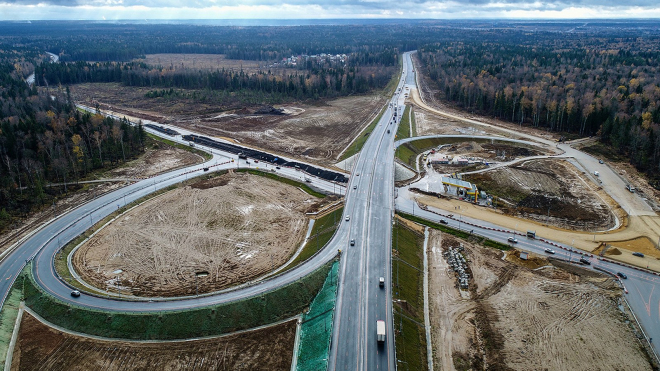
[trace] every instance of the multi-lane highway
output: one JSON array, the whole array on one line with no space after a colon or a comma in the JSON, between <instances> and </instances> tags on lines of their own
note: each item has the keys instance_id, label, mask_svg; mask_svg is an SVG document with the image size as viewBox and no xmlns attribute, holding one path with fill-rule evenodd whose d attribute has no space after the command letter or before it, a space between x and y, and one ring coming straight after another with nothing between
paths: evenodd
<instances>
[{"instance_id":1,"label":"multi-lane highway","mask_svg":"<svg viewBox=\"0 0 660 371\"><path fill-rule=\"evenodd\" d=\"M216 170L252 166L234 155L206 148L213 155L213 159L202 164L174 171L135 183L92 201L54 220L33 235L0 262L0 271L3 275L0 286L3 301L11 284L26 261L34 258L34 273L38 283L51 294L63 300L94 308L123 311L143 311L185 309L235 300L259 294L293 281L309 273L342 251L339 287L328 366L332 370L396 370L396 363L393 330L391 289L391 248L392 218L395 207L394 182L394 141L398 120L393 118L396 109L398 119L403 113L406 92L417 88L410 53L404 53L403 58L403 70L401 79L380 120L368 139L354 164L350 181L347 187L313 177L312 185L330 192L345 194L345 214L334 238L323 250L305 264L255 285L248 285L216 294L172 300L130 301L86 295L76 298L70 297L71 288L53 272L53 260L61 246L90 227L94 223L120 207L157 190L201 174L204 166ZM591 258L592 264L613 273L621 270L630 278L624 282L628 288L631 305L649 336L660 335L660 292L653 293L658 276ZM422 210L415 207L412 200L404 194L396 198L396 208L432 220L441 218L438 214L449 214L442 210ZM511 233L491 230L495 226L476 220L464 219L472 224L468 229L493 240L505 242ZM543 254L547 245L537 240L529 240L519 237L518 248ZM295 169L274 169L267 164L261 165L288 177L303 180L305 175ZM376 320L386 321L386 339L381 345L376 338ZM574 260L578 259L576 254L555 248L557 257ZM449 225L455 228L466 229L462 221L445 217ZM379 277L386 279L384 287L379 286ZM196 134L179 128L175 128L183 134Z\"/></svg>"}]
</instances>

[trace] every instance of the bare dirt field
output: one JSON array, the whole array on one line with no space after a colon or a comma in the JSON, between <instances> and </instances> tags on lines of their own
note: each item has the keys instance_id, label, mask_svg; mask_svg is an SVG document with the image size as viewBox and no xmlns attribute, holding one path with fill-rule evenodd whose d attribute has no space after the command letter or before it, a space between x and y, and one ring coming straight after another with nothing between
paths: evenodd
<instances>
[{"instance_id":1,"label":"bare dirt field","mask_svg":"<svg viewBox=\"0 0 660 371\"><path fill-rule=\"evenodd\" d=\"M50 328L25 312L22 320L11 369L12 371L53 370L71 371L78 370L118 371L123 370L161 370L166 371L189 370L289 370L291 365L296 327L295 320L271 327L217 338L179 342L146 343L100 340L72 335Z\"/></svg>"},{"instance_id":2,"label":"bare dirt field","mask_svg":"<svg viewBox=\"0 0 660 371\"><path fill-rule=\"evenodd\" d=\"M62 214L104 193L115 190L124 186L125 182L110 182L106 183L93 183L84 185L68 185L68 194L60 198L50 207L28 216L15 225L8 231L0 236L0 252L5 250L28 233L54 217ZM130 161L118 168L97 175L94 179L107 179L143 177L185 166L202 162L203 158L184 150L176 148L160 142L150 141L145 153L137 159ZM46 192L50 192L47 187Z\"/></svg>"},{"instance_id":3,"label":"bare dirt field","mask_svg":"<svg viewBox=\"0 0 660 371\"><path fill-rule=\"evenodd\" d=\"M194 101L181 97L174 99L146 98L145 94L151 89L127 87L117 84L80 84L71 86L72 95L77 99L93 106L92 101L100 102L102 108L144 119L175 125L211 136L232 138L239 142L269 150L278 153L304 158L308 160L325 164L333 163L340 153L363 128L371 122L385 102L384 98L378 95L357 96L334 99L317 105L298 103L275 105L275 109L282 109L281 113L270 111L270 106L251 106L245 103L228 106L221 100L204 102Z\"/></svg>"},{"instance_id":4,"label":"bare dirt field","mask_svg":"<svg viewBox=\"0 0 660 371\"><path fill-rule=\"evenodd\" d=\"M550 265L544 257L537 257L523 264L520 259L512 257L506 261L501 259L502 252L477 246L436 231L431 231L428 247L429 261L429 300L435 366L443 370L652 370L645 353L629 324L627 316L618 309L620 290L610 278L561 263L534 271L524 265L539 266ZM457 281L441 253L449 247L456 247L463 243L471 277L469 290L459 291Z\"/></svg>"},{"instance_id":5,"label":"bare dirt field","mask_svg":"<svg viewBox=\"0 0 660 371\"><path fill-rule=\"evenodd\" d=\"M115 290L119 287L123 294L129 293L140 296L177 296L195 294L198 286L199 293L210 292L252 280L285 263L300 245L307 230L308 220L304 213L318 207L319 200L296 188L264 177L242 173L229 173L166 193L128 212L102 230L73 254L74 267L83 280L101 289Z\"/></svg>"},{"instance_id":6,"label":"bare dirt field","mask_svg":"<svg viewBox=\"0 0 660 371\"><path fill-rule=\"evenodd\" d=\"M616 226L615 217L605 200L608 199L604 192L598 190L592 182L585 178L568 162L555 160L531 160L481 173L465 175L464 179L474 183L481 189L501 200L500 209L506 213L568 229L581 230L605 230Z\"/></svg>"},{"instance_id":7,"label":"bare dirt field","mask_svg":"<svg viewBox=\"0 0 660 371\"><path fill-rule=\"evenodd\" d=\"M135 59L136 62L143 62L151 66L168 68L180 70L180 69L203 70L220 70L243 71L247 73L253 73L261 70L259 62L255 61L226 59L224 54L147 54L144 59Z\"/></svg>"},{"instance_id":8,"label":"bare dirt field","mask_svg":"<svg viewBox=\"0 0 660 371\"><path fill-rule=\"evenodd\" d=\"M483 160L491 164L501 162L506 162L525 157L543 155L548 154L539 149L529 146L505 143L501 142L487 143L478 143L475 141L467 141L450 144L449 146L441 148L438 152L453 158L457 156L471 160ZM460 171L472 171L480 169L487 167L482 164L476 165L472 165L467 168L465 166L452 164L434 164L433 167L437 172L444 173L450 173Z\"/></svg>"}]
</instances>

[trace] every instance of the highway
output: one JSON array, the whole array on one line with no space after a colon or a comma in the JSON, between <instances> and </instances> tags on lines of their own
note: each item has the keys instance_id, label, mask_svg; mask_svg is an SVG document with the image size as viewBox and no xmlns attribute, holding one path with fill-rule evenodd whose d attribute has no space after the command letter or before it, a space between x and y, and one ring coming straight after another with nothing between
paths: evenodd
<instances>
[{"instance_id":1,"label":"highway","mask_svg":"<svg viewBox=\"0 0 660 371\"><path fill-rule=\"evenodd\" d=\"M399 119L404 110L404 87L412 73L411 53L404 53L402 77L383 115L361 151L353 169L345 213L351 216L349 238L355 240L355 246L346 245L340 269L340 286L337 299L333 337L328 370L396 370L394 349L391 274L391 248L394 189L394 165L393 161L394 141L398 120L393 121L394 109ZM386 342L379 344L376 337L376 323L379 319L386 322ZM384 276L386 284L382 289L377 281Z\"/></svg>"},{"instance_id":2,"label":"highway","mask_svg":"<svg viewBox=\"0 0 660 371\"><path fill-rule=\"evenodd\" d=\"M177 170L140 181L102 196L60 216L34 234L0 262L3 278L0 283L0 292L3 302L11 285L27 260L34 259L33 272L39 285L61 300L99 309L136 312L186 309L227 302L257 295L294 281L308 274L341 252L340 280L328 366L329 370L395 370L397 365L393 333L391 271L392 218L395 209L436 221L444 218L449 226L469 231L505 243L512 231L496 231L497 226L469 218L451 219L444 210L420 210L405 191L395 197L394 182L394 138L398 122L393 122L395 107L399 118L404 109L405 93L417 88L410 53L404 53L402 77L379 122L362 149L354 165L348 187L313 177L312 186L328 191L346 195L343 220L330 243L305 264L256 284L242 286L217 293L176 299L136 300L121 300L84 294L77 299L70 296L71 288L54 273L53 262L60 247L118 208L153 192L204 173L203 168L210 167L211 171L252 166L236 156L213 149L196 146L213 154L213 158L205 163ZM614 274L621 271L630 277L622 282L629 291L628 298L631 306L649 337L660 336L660 292L653 292L659 276L590 257L593 267L598 267ZM541 241L518 236L517 248L541 254L549 245ZM260 162L261 167L291 178L304 180L304 174L291 168L276 169ZM383 345L376 341L376 320L385 320L387 337ZM556 257L574 261L580 258L578 254L554 247ZM642 214L647 212L644 205L628 204ZM588 161L586 167L592 166L593 158L580 157L580 161ZM186 143L180 139L153 132L170 140ZM378 278L385 277L385 287L379 287ZM197 134L177 127L184 134Z\"/></svg>"}]
</instances>

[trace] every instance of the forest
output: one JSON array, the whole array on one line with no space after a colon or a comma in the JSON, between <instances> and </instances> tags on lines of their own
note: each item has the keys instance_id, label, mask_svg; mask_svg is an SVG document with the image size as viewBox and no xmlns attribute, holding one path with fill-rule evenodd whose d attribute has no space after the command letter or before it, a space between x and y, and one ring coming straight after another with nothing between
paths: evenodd
<instances>
[{"instance_id":1,"label":"forest","mask_svg":"<svg viewBox=\"0 0 660 371\"><path fill-rule=\"evenodd\" d=\"M533 44L527 46L528 38L489 42L464 40L427 45L419 50L418 57L424 72L438 92L438 98L451 103L462 109L512 122L522 126L530 126L561 133L569 137L598 136L602 142L609 145L620 154L626 156L638 169L651 175L653 186L660 187L660 100L660 40L657 36L644 38L603 38L601 34L588 37L581 35L541 39L537 38Z\"/></svg>"},{"instance_id":2,"label":"forest","mask_svg":"<svg viewBox=\"0 0 660 371\"><path fill-rule=\"evenodd\" d=\"M67 191L67 186L47 188L49 183L73 183L86 177L95 170L118 165L136 157L144 151L146 135L141 125L132 126L125 120L118 121L101 115L80 112L67 97L55 97L40 91L35 86L31 87L20 78L15 64L5 61L0 63L0 93L1 97L0 116L0 231L10 226L14 218L19 218L30 212L51 204L58 196Z\"/></svg>"}]
</instances>

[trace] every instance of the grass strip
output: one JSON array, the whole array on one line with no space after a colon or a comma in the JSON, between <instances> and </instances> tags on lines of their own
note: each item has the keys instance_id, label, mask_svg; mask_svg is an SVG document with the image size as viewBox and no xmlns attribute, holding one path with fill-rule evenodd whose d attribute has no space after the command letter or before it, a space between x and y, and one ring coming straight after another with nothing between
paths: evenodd
<instances>
[{"instance_id":1,"label":"grass strip","mask_svg":"<svg viewBox=\"0 0 660 371\"><path fill-rule=\"evenodd\" d=\"M343 161L343 160L352 156L359 152L366 142L372 132L382 117L388 105L385 105L377 116L367 128L363 131L361 136L355 139L353 143L350 148L346 150L340 158L339 161Z\"/></svg>"},{"instance_id":2,"label":"grass strip","mask_svg":"<svg viewBox=\"0 0 660 371\"><path fill-rule=\"evenodd\" d=\"M397 130L396 137L397 140L401 139L410 138L410 106L406 106L403 113Z\"/></svg>"},{"instance_id":3,"label":"grass strip","mask_svg":"<svg viewBox=\"0 0 660 371\"><path fill-rule=\"evenodd\" d=\"M418 135L417 132L416 121L414 111L414 110L411 106L410 113L410 121L411 119L413 137L417 136Z\"/></svg>"},{"instance_id":4,"label":"grass strip","mask_svg":"<svg viewBox=\"0 0 660 371\"><path fill-rule=\"evenodd\" d=\"M394 321L396 349L396 356L401 368L407 370L427 370L426 356L425 333L423 322L423 235L409 228L402 223L398 221L394 224L392 240L393 258L392 265L393 281Z\"/></svg>"},{"instance_id":5,"label":"grass strip","mask_svg":"<svg viewBox=\"0 0 660 371\"><path fill-rule=\"evenodd\" d=\"M337 275L339 266L339 262L335 262L330 271L323 286L312 303L308 312L304 314L301 324L298 354L298 362L296 366L296 370L301 371L308 371L323 370L327 369L327 361L329 353L332 333L333 318L337 291Z\"/></svg>"},{"instance_id":6,"label":"grass strip","mask_svg":"<svg viewBox=\"0 0 660 371\"><path fill-rule=\"evenodd\" d=\"M49 322L65 328L87 334L112 338L143 340L165 340L186 339L203 336L214 336L269 324L302 313L310 304L322 287L334 262L331 261L305 277L267 293L247 299L222 304L186 310L134 313L105 311L81 307L63 302L41 290L36 284L31 273L17 284L24 285L25 304Z\"/></svg>"},{"instance_id":7,"label":"grass strip","mask_svg":"<svg viewBox=\"0 0 660 371\"><path fill-rule=\"evenodd\" d=\"M300 188L309 194L315 197L320 198L324 198L327 196L325 194L314 190L305 183L304 183L284 177L278 175L273 173L254 169L248 169L242 168L234 171L238 172L243 172L255 175L263 176L272 179Z\"/></svg>"},{"instance_id":8,"label":"grass strip","mask_svg":"<svg viewBox=\"0 0 660 371\"><path fill-rule=\"evenodd\" d=\"M169 140L147 132L147 136L152 139L169 145L201 156L207 161L213 158L213 155L204 151L182 144Z\"/></svg>"},{"instance_id":9,"label":"grass strip","mask_svg":"<svg viewBox=\"0 0 660 371\"><path fill-rule=\"evenodd\" d=\"M8 353L8 349L14 329L22 296L21 288L14 284L11 289L10 289L0 313L0 367L4 366ZM15 282L22 282L22 278L25 274L26 270L25 267Z\"/></svg>"},{"instance_id":10,"label":"grass strip","mask_svg":"<svg viewBox=\"0 0 660 371\"><path fill-rule=\"evenodd\" d=\"M453 235L462 239L467 240L477 238L481 238L481 244L487 247L490 247L505 251L511 250L511 246L495 241L459 230L453 228L446 225L438 224L416 216L409 214L401 212L397 212L398 215L404 218L440 231L446 233Z\"/></svg>"},{"instance_id":11,"label":"grass strip","mask_svg":"<svg viewBox=\"0 0 660 371\"><path fill-rule=\"evenodd\" d=\"M284 271L291 269L312 256L322 249L331 239L341 220L343 211L343 207L342 207L316 220L312 228L309 239L300 253Z\"/></svg>"}]
</instances>

